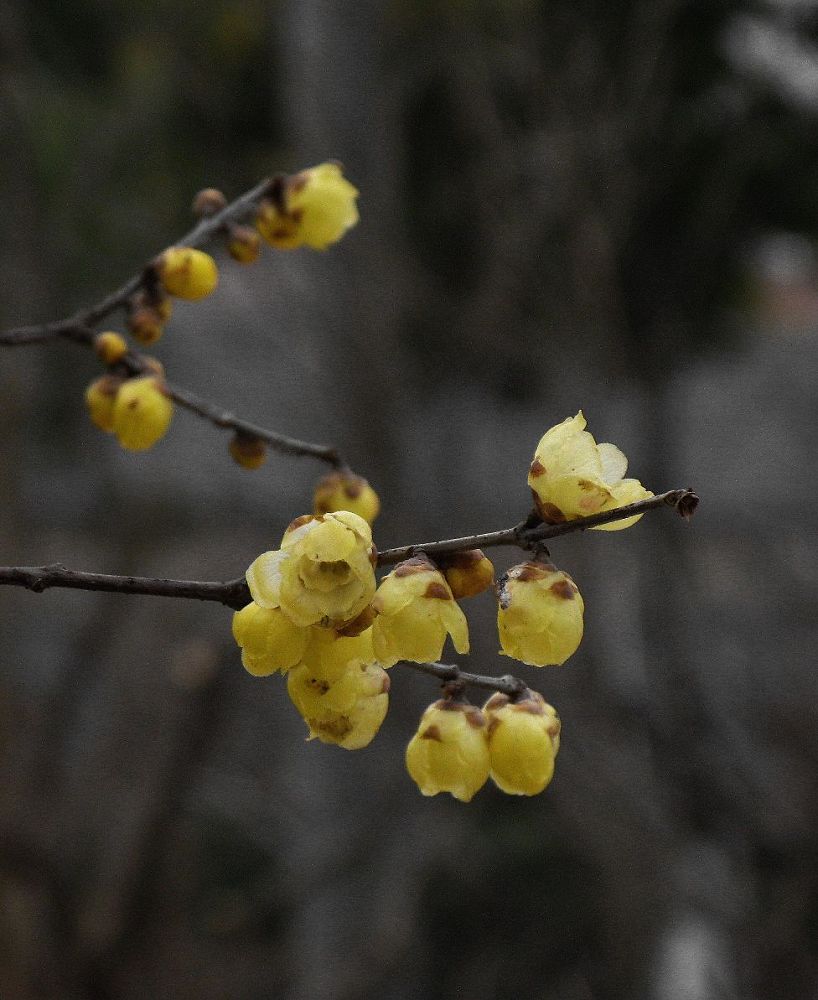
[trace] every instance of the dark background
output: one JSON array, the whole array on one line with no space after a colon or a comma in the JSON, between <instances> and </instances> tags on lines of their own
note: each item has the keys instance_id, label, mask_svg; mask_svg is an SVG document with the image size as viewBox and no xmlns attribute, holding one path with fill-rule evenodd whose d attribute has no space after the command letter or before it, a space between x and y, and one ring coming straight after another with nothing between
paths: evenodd
<instances>
[{"instance_id":1,"label":"dark background","mask_svg":"<svg viewBox=\"0 0 818 1000\"><path fill-rule=\"evenodd\" d=\"M487 786L470 805L421 797L403 769L402 750L436 689L431 679L395 666L391 713L374 744L356 753L310 743L279 679L257 680L243 673L225 608L188 602L64 591L0 593L0 995L16 1000L471 998L695 1000L818 996L818 918L815 453L818 299L813 241L818 231L818 8L814 0L768 2L452 0L406 1L0 1L0 315L5 326L54 319L99 299L188 227L192 193L211 184L235 196L266 174L338 157L361 192L361 224L328 253L268 253L252 268L224 261L218 292L202 303L179 304L157 353L172 379L270 428L337 445L382 494L379 547L506 526L527 513L526 469L541 432L582 407L598 440L614 440L650 489L695 486L703 505L690 526L660 510L623 533L565 537L551 551L586 596L586 640L564 669L517 669L559 709L564 735L554 784L538 799L512 799ZM309 505L318 464L276 456L253 474L229 462L225 436L183 412L154 451L127 455L86 420L81 393L99 368L91 353L64 343L4 351L2 365L0 562L212 579L236 577ZM474 670L502 674L490 594L469 601Z\"/></svg>"}]
</instances>

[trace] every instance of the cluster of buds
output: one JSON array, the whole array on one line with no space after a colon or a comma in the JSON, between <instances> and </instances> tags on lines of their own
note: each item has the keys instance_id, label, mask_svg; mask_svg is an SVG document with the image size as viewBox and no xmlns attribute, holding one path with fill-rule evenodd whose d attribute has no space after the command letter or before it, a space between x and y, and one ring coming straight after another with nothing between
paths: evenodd
<instances>
[{"instance_id":1,"label":"cluster of buds","mask_svg":"<svg viewBox=\"0 0 818 1000\"><path fill-rule=\"evenodd\" d=\"M113 434L124 449L137 451L149 449L166 434L173 415L173 406L164 379L164 374L161 364L153 358L143 358L144 374L132 375L122 363L128 352L127 345L122 335L108 330L95 338L95 348L98 355L108 368L108 372L90 383L85 392L85 402L92 422L103 431Z\"/></svg>"},{"instance_id":2,"label":"cluster of buds","mask_svg":"<svg viewBox=\"0 0 818 1000\"><path fill-rule=\"evenodd\" d=\"M303 245L324 250L358 222L357 191L343 176L339 164L327 162L288 177L277 177L269 186L269 197L262 198L256 208L255 226L234 222L227 211L222 222L218 216L229 207L223 193L213 188L203 189L194 198L192 210L200 219L212 219L213 233L223 233L228 253L239 263L253 263L260 255L262 235L274 247L288 249ZM86 388L85 401L94 425L113 434L125 449L147 450L165 435L174 411L157 362L143 357L140 365L127 364L128 347L122 335L110 331L97 336L94 347L109 371ZM220 276L214 257L192 246L171 246L149 263L142 274L140 286L125 304L127 330L140 345L152 345L161 338L172 311L172 297L197 301L214 292ZM336 483L327 482L316 497L316 514L349 509L371 522L378 513L378 499L364 479L342 475ZM258 469L266 459L266 446L258 438L238 432L229 444L229 453L241 467Z\"/></svg>"},{"instance_id":3,"label":"cluster of buds","mask_svg":"<svg viewBox=\"0 0 818 1000\"><path fill-rule=\"evenodd\" d=\"M418 730L406 749L406 763L409 773L424 795L430 796L446 791L459 800L468 802L490 778L504 793L529 796L540 794L550 783L559 746L560 722L556 712L538 693L526 688L515 698L499 693L492 695L482 709L453 697L441 699L428 707L422 716Z\"/></svg>"}]
</instances>

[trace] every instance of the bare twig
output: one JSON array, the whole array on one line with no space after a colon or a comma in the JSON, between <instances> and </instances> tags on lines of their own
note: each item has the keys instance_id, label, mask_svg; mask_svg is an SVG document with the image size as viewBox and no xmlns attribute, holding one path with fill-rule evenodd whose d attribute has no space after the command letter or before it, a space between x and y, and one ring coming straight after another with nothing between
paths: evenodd
<instances>
[{"instance_id":1,"label":"bare twig","mask_svg":"<svg viewBox=\"0 0 818 1000\"><path fill-rule=\"evenodd\" d=\"M111 575L70 570L59 563L38 567L0 567L0 585L22 586L38 594L53 587L182 598L219 602L237 610L249 602L249 593L244 579L224 582L198 581Z\"/></svg>"},{"instance_id":2,"label":"bare twig","mask_svg":"<svg viewBox=\"0 0 818 1000\"><path fill-rule=\"evenodd\" d=\"M314 457L326 462L336 468L344 468L344 463L337 450L331 446L299 440L264 428L239 418L232 413L217 406L176 385L167 384L171 398L181 406L207 420L219 428L230 429L249 437L261 440L279 452L293 455Z\"/></svg>"},{"instance_id":3,"label":"bare twig","mask_svg":"<svg viewBox=\"0 0 818 1000\"><path fill-rule=\"evenodd\" d=\"M698 496L689 489L670 491L605 512L556 524L541 523L532 527L527 521L513 527L486 533L424 543L419 543L383 550L378 555L378 565L390 565L404 560L421 551L432 557L436 554L499 546L515 546L526 549L533 549L548 539L628 518L662 506L670 506L686 519L692 516L698 504Z\"/></svg>"},{"instance_id":4,"label":"bare twig","mask_svg":"<svg viewBox=\"0 0 818 1000\"><path fill-rule=\"evenodd\" d=\"M496 677L475 674L464 671L456 665L450 665L439 663L419 663L408 661L400 661L402 665L438 678L442 681L449 683L454 682L479 688L498 691L514 698L527 689L527 685L520 679L510 675Z\"/></svg>"}]
</instances>

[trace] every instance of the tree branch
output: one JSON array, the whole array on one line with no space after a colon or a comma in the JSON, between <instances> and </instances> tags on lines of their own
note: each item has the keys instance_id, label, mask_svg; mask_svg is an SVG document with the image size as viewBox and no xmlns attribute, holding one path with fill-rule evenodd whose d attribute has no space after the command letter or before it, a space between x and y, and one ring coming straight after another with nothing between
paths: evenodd
<instances>
[{"instance_id":1,"label":"tree branch","mask_svg":"<svg viewBox=\"0 0 818 1000\"><path fill-rule=\"evenodd\" d=\"M424 543L419 543L383 550L378 555L378 565L390 565L404 560L421 551L432 557L437 554L500 546L517 546L524 549L533 549L548 539L628 518L662 506L670 506L687 520L692 516L699 502L697 495L689 489L670 491L605 512L556 524L539 523L533 526L527 521L510 528L486 533Z\"/></svg>"},{"instance_id":2,"label":"tree branch","mask_svg":"<svg viewBox=\"0 0 818 1000\"><path fill-rule=\"evenodd\" d=\"M0 567L0 585L20 586L37 593L53 587L192 599L217 602L235 609L243 607L249 601L249 592L243 578L226 582L198 581L111 575L70 570L59 563L38 567Z\"/></svg>"},{"instance_id":3,"label":"tree branch","mask_svg":"<svg viewBox=\"0 0 818 1000\"><path fill-rule=\"evenodd\" d=\"M252 599L244 577L226 581L196 581L109 575L70 570L59 563L40 567L0 567L0 585L21 586L38 593L52 587L57 587L214 601L238 610ZM432 555L502 545L515 545L524 549L533 549L549 538L624 519L661 506L670 506L686 519L693 515L699 499L691 490L674 490L607 512L556 525L540 524L532 527L526 522L511 528L484 534L406 546L385 550L378 555L378 565L388 565L403 560L420 551Z\"/></svg>"}]
</instances>

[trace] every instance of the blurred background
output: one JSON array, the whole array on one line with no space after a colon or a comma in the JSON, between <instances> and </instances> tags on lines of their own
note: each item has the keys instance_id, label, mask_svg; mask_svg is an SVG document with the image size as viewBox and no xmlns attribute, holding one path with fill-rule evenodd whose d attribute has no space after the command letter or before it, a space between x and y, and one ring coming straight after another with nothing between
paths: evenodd
<instances>
[{"instance_id":1,"label":"blurred background","mask_svg":"<svg viewBox=\"0 0 818 1000\"><path fill-rule=\"evenodd\" d=\"M357 0L144 0L0 1L0 317L4 326L54 319L98 300L189 227L193 192L212 184L233 197L267 174L338 158L360 191L361 224L328 253L268 253L250 268L224 260L218 292L202 303L179 304L157 353L173 380L281 432L335 444L382 495L379 547L504 527L528 512L527 467L542 431L583 407L596 439L616 441L650 489L694 486L703 504L690 526L660 510L624 533L569 536L552 544L554 561L573 575L586 599L586 641L565 668L537 670L499 658L491 594L469 601L473 671L521 674L561 712L564 737L553 786L536 799L513 799L488 786L467 807L445 795L424 800L403 770L403 748L437 689L431 678L395 666L391 714L373 745L356 753L310 742L279 678L256 680L242 671L226 608L157 598L3 588L0 606L0 995L11 1000L490 998L695 1000L818 996L818 809L815 645L818 548L814 517L818 357L818 4L813 0L572 0ZM229 461L226 436L182 411L155 450L127 455L87 421L81 394L99 369L90 352L61 343L2 352L0 562L218 580L238 576L310 503L319 463L274 455L254 474ZM519 557L497 549L499 571Z\"/></svg>"}]
</instances>

